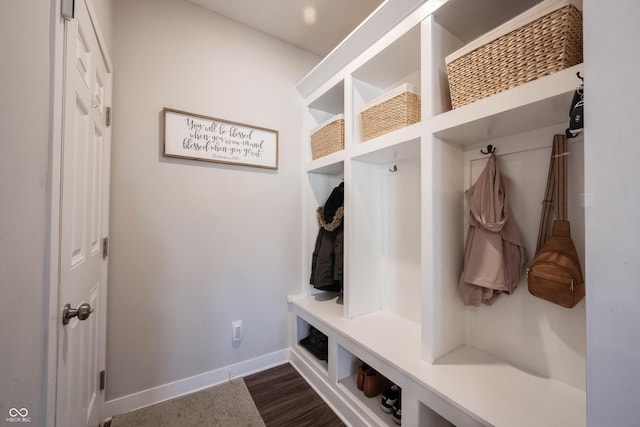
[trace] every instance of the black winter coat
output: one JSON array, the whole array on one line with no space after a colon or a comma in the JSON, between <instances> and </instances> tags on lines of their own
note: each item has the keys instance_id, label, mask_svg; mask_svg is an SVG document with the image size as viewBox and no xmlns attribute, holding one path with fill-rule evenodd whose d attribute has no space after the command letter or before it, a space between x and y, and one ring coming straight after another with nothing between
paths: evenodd
<instances>
[{"instance_id":1,"label":"black winter coat","mask_svg":"<svg viewBox=\"0 0 640 427\"><path fill-rule=\"evenodd\" d=\"M324 207L319 207L316 212L320 227L313 254L310 283L316 288L327 291L341 291L343 280L343 221L344 217L343 196L343 183L336 187L327 201Z\"/></svg>"}]
</instances>

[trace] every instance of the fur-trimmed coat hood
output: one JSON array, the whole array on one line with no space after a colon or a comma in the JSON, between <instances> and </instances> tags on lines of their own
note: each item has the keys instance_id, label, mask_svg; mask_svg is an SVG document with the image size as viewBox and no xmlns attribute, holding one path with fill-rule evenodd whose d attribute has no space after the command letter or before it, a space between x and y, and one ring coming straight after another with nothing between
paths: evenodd
<instances>
[{"instance_id":1,"label":"fur-trimmed coat hood","mask_svg":"<svg viewBox=\"0 0 640 427\"><path fill-rule=\"evenodd\" d=\"M341 225L343 221L344 212L344 208L345 207L341 206L337 209L330 222L327 222L325 216L325 208L322 206L317 208L316 214L318 221L319 225L325 230L330 232L334 231Z\"/></svg>"}]
</instances>

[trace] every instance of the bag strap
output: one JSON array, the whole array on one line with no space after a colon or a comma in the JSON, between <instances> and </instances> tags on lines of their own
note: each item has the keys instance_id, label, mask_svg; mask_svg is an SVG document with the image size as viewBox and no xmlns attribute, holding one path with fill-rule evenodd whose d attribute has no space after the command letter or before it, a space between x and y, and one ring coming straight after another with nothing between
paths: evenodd
<instances>
[{"instance_id":1,"label":"bag strap","mask_svg":"<svg viewBox=\"0 0 640 427\"><path fill-rule=\"evenodd\" d=\"M568 203L567 199L568 177L568 160L567 139L565 135L559 134L554 136L554 143L558 145L554 159L556 164L556 176L555 180L556 192L556 220L568 220Z\"/></svg>"},{"instance_id":2,"label":"bag strap","mask_svg":"<svg viewBox=\"0 0 640 427\"><path fill-rule=\"evenodd\" d=\"M555 204L557 220L567 220L567 182L568 178L567 139L565 135L559 134L554 135L548 175L544 198L542 204L542 210L536 249L536 254L548 238L550 233L551 211Z\"/></svg>"}]
</instances>

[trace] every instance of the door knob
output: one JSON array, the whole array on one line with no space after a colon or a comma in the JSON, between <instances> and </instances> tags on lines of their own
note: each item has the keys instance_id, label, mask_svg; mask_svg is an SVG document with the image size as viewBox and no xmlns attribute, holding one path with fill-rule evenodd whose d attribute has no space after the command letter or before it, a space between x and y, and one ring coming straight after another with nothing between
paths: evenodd
<instances>
[{"instance_id":1,"label":"door knob","mask_svg":"<svg viewBox=\"0 0 640 427\"><path fill-rule=\"evenodd\" d=\"M79 320L86 320L94 310L88 303L83 303L76 309L72 309L70 304L66 304L63 309L63 318L62 320L64 325L68 324L70 319L77 316Z\"/></svg>"}]
</instances>

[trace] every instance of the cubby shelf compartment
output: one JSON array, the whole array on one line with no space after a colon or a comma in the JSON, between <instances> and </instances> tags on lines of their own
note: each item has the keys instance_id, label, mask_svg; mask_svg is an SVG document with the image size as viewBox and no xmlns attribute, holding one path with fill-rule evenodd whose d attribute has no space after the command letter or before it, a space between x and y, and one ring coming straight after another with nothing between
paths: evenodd
<instances>
[{"instance_id":1,"label":"cubby shelf compartment","mask_svg":"<svg viewBox=\"0 0 640 427\"><path fill-rule=\"evenodd\" d=\"M419 408L419 427L457 427L451 423L445 418L421 402L420 401Z\"/></svg>"},{"instance_id":2,"label":"cubby shelf compartment","mask_svg":"<svg viewBox=\"0 0 640 427\"><path fill-rule=\"evenodd\" d=\"M316 117L318 123L321 123L329 117L337 114L344 113L344 82L341 81L319 96L309 104L309 109L312 116Z\"/></svg>"},{"instance_id":3,"label":"cubby shelf compartment","mask_svg":"<svg viewBox=\"0 0 640 427\"><path fill-rule=\"evenodd\" d=\"M312 366L315 371L326 377L328 374L328 362L319 360L313 356L310 352L297 342L296 347L299 357L303 358L308 365Z\"/></svg>"},{"instance_id":4,"label":"cubby shelf compartment","mask_svg":"<svg viewBox=\"0 0 640 427\"><path fill-rule=\"evenodd\" d=\"M461 145L520 133L561 123L569 123L569 108L573 94L580 81L576 75L577 71L583 73L583 63L575 66L517 87L436 116L429 123L428 128L439 138L448 142Z\"/></svg>"},{"instance_id":5,"label":"cubby shelf compartment","mask_svg":"<svg viewBox=\"0 0 640 427\"><path fill-rule=\"evenodd\" d=\"M351 399L354 404L358 406L363 413L367 414L371 421L380 426L394 426L395 424L391 418L391 414L387 414L382 411L380 407L381 399L381 395L369 398L364 395L363 391L357 388L356 377L355 375L340 379L338 388L339 387L343 393Z\"/></svg>"},{"instance_id":6,"label":"cubby shelf compartment","mask_svg":"<svg viewBox=\"0 0 640 427\"><path fill-rule=\"evenodd\" d=\"M352 76L359 81L363 82L372 87L373 92L366 101L370 101L401 82L409 82L419 85L421 77L417 74L420 69L421 48L420 43L420 26L416 25L388 45L365 63L352 72Z\"/></svg>"},{"instance_id":7,"label":"cubby shelf compartment","mask_svg":"<svg viewBox=\"0 0 640 427\"><path fill-rule=\"evenodd\" d=\"M310 324L300 317L296 315L296 348L299 349L301 357L304 357L307 362L313 366L317 371L322 373L323 375L327 375L328 369L328 360L320 360L316 357L308 350L300 344L300 341L308 335L309 328Z\"/></svg>"},{"instance_id":8,"label":"cubby shelf compartment","mask_svg":"<svg viewBox=\"0 0 640 427\"><path fill-rule=\"evenodd\" d=\"M524 277L513 295L502 297L490 307L465 308L460 300L457 290L464 257L464 237L469 214L463 202L463 192L478 178L488 157L478 151L489 143L497 146L501 171L510 178L510 204L521 231L529 260L534 250L540 211L539 204L544 192L552 135L563 132L566 124L555 125L492 139L477 139L474 145L460 146L434 137L434 156L438 159L433 165L434 192L435 196L428 241L433 241L431 261L426 261L427 279L423 326L423 344L426 360L434 360L435 371L442 379L430 383L450 399L464 406L487 423L494 425L550 425L583 426L586 419L586 395L584 389L584 304L569 311L545 302L528 294ZM574 195L582 191L582 144L579 138L572 142L570 183L575 186ZM583 210L572 206L572 229L577 247L583 236ZM480 398L470 399L462 390L475 390ZM508 402L510 393L514 393L515 399Z\"/></svg>"},{"instance_id":9,"label":"cubby shelf compartment","mask_svg":"<svg viewBox=\"0 0 640 427\"><path fill-rule=\"evenodd\" d=\"M372 149L352 158L350 187L346 186L345 201L347 209L345 239L349 244L346 254L349 262L347 267L349 287L345 287L346 316L351 318L380 310L388 311L417 322L420 318L420 293L421 279L420 256L420 180L421 176L420 137L404 141L395 132L389 139L382 137L376 141L371 141Z\"/></svg>"},{"instance_id":10,"label":"cubby shelf compartment","mask_svg":"<svg viewBox=\"0 0 640 427\"><path fill-rule=\"evenodd\" d=\"M420 95L421 77L420 73L421 63L421 50L420 25L416 25L411 29L407 31L351 73L352 85L352 116L354 124L351 137L355 146L363 141L361 118L360 113L367 104L388 92L403 84L408 84L414 87L416 94Z\"/></svg>"},{"instance_id":11,"label":"cubby shelf compartment","mask_svg":"<svg viewBox=\"0 0 640 427\"><path fill-rule=\"evenodd\" d=\"M376 359L373 365L371 359L363 358L361 350L358 357L352 352L354 347L342 339L338 339L342 343L337 345L336 363L337 367L336 375L337 383L337 391L341 398L349 402L360 413L362 418L366 419L368 425L374 425L385 426L392 425L392 420L388 414L384 413L380 407L381 401L381 394L370 398L365 395L363 390L359 390L357 386L357 379L358 369L361 362L365 362L370 366L374 366L379 373L386 376L388 374L381 369L381 363Z\"/></svg>"},{"instance_id":12,"label":"cubby shelf compartment","mask_svg":"<svg viewBox=\"0 0 640 427\"><path fill-rule=\"evenodd\" d=\"M341 81L332 87L308 104L307 111L307 125L308 133L304 141L307 141L307 150L308 154L307 159L312 159L311 152L310 136L311 131L337 115L345 113L345 107L344 96L345 88L344 81ZM335 162L335 157L334 155L343 151L343 150L318 158L310 163L317 162L322 164L326 161L326 157L332 157L334 160L329 160Z\"/></svg>"},{"instance_id":13,"label":"cubby shelf compartment","mask_svg":"<svg viewBox=\"0 0 640 427\"><path fill-rule=\"evenodd\" d=\"M306 164L306 171L310 173L318 173L330 175L340 175L344 173L344 168L345 150L341 150L316 159Z\"/></svg>"},{"instance_id":14,"label":"cubby shelf compartment","mask_svg":"<svg viewBox=\"0 0 640 427\"><path fill-rule=\"evenodd\" d=\"M463 44L467 44L539 3L542 0L523 0L503 2L497 8L493 0L447 0L433 14L436 21Z\"/></svg>"}]
</instances>

